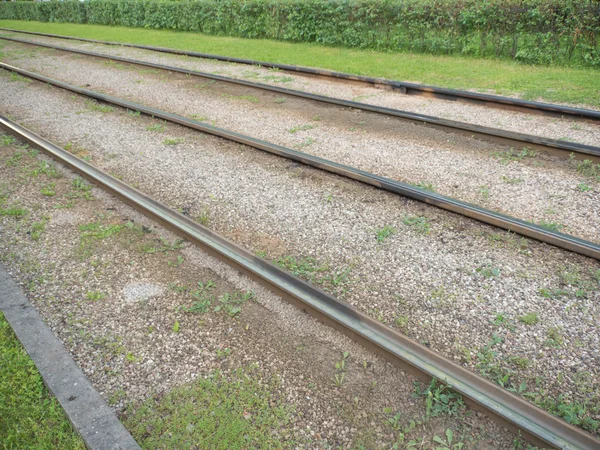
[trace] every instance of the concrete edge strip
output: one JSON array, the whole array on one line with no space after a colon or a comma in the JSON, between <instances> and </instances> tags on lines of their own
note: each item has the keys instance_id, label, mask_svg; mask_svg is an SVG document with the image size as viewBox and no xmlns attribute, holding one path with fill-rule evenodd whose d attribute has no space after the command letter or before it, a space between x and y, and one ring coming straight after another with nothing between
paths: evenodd
<instances>
[{"instance_id":1,"label":"concrete edge strip","mask_svg":"<svg viewBox=\"0 0 600 450\"><path fill-rule=\"evenodd\" d=\"M49 390L59 402L76 431L81 435L87 448L94 450L141 450L141 448L95 389L60 341L49 328L1 263L0 264L0 308L21 343L34 362Z\"/></svg>"}]
</instances>

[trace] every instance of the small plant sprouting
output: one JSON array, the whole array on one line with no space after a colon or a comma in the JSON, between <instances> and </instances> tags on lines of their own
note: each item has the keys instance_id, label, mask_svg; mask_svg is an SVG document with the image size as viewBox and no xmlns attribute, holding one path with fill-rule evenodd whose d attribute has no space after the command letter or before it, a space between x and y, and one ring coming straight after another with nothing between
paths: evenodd
<instances>
[{"instance_id":1,"label":"small plant sprouting","mask_svg":"<svg viewBox=\"0 0 600 450\"><path fill-rule=\"evenodd\" d=\"M548 222L544 220L538 221L538 225L550 231L559 232L566 227L565 226L565 225L555 222Z\"/></svg>"},{"instance_id":2,"label":"small plant sprouting","mask_svg":"<svg viewBox=\"0 0 600 450\"><path fill-rule=\"evenodd\" d=\"M432 192L436 192L434 185L431 183L419 182L417 183L410 183L411 185L421 189L424 190Z\"/></svg>"},{"instance_id":3,"label":"small plant sprouting","mask_svg":"<svg viewBox=\"0 0 600 450\"><path fill-rule=\"evenodd\" d=\"M389 225L385 225L382 229L375 230L375 234L376 240L379 243L383 243L388 237L392 235L396 232L395 228Z\"/></svg>"},{"instance_id":4,"label":"small plant sprouting","mask_svg":"<svg viewBox=\"0 0 600 450\"><path fill-rule=\"evenodd\" d=\"M434 442L441 445L441 447L436 447L436 450L461 450L464 446L464 442L454 442L454 434L452 430L448 428L445 433L446 440L436 435L432 438Z\"/></svg>"},{"instance_id":5,"label":"small plant sprouting","mask_svg":"<svg viewBox=\"0 0 600 450\"><path fill-rule=\"evenodd\" d=\"M173 326L173 332L178 333L180 330L181 326L179 321L175 321L174 325Z\"/></svg>"},{"instance_id":6,"label":"small plant sprouting","mask_svg":"<svg viewBox=\"0 0 600 450\"><path fill-rule=\"evenodd\" d=\"M349 351L344 351L342 355L342 360L335 362L335 367L338 373L334 374L333 383L335 387L341 387L345 380L346 364L347 359L349 355Z\"/></svg>"},{"instance_id":7,"label":"small plant sprouting","mask_svg":"<svg viewBox=\"0 0 600 450\"><path fill-rule=\"evenodd\" d=\"M288 100L284 97L279 97L275 98L274 102L278 104L282 104L286 102Z\"/></svg>"},{"instance_id":8,"label":"small plant sprouting","mask_svg":"<svg viewBox=\"0 0 600 450\"><path fill-rule=\"evenodd\" d=\"M224 350L218 349L216 350L216 354L217 358L222 360L227 358L231 353L231 349L229 348L222 349Z\"/></svg>"},{"instance_id":9,"label":"small plant sprouting","mask_svg":"<svg viewBox=\"0 0 600 450\"><path fill-rule=\"evenodd\" d=\"M593 188L585 183L581 183L577 185L578 190L581 192L588 192L593 190Z\"/></svg>"},{"instance_id":10,"label":"small plant sprouting","mask_svg":"<svg viewBox=\"0 0 600 450\"><path fill-rule=\"evenodd\" d=\"M99 112L104 113L108 113L114 111L114 108L108 105L104 105L99 103L95 100L91 99L87 99L86 102L86 107L91 111Z\"/></svg>"}]
</instances>

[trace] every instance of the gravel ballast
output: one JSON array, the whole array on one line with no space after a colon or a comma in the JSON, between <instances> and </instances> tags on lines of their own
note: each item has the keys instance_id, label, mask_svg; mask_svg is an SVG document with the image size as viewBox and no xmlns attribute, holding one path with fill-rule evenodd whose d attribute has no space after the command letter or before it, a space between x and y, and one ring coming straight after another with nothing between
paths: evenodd
<instances>
[{"instance_id":1,"label":"gravel ballast","mask_svg":"<svg viewBox=\"0 0 600 450\"><path fill-rule=\"evenodd\" d=\"M505 449L520 439L483 416L460 407L456 414L426 418L425 398L413 397L415 379L307 316L222 263L191 246L103 192L89 187L69 172L22 147L0 145L1 207L25 210L21 217L0 215L0 257L14 278L25 288L30 300L100 393L117 412L129 416L141 401L166 394L171 389L208 376L218 370L227 378L241 368L271 390L272 399L293 409L288 424L270 432L296 448L389 448L401 441L401 429L407 437L428 444L451 429L466 448ZM213 299L253 292L234 314L221 311L191 312L198 289L206 289ZM418 422L406 433L412 419Z\"/></svg>"},{"instance_id":2,"label":"gravel ballast","mask_svg":"<svg viewBox=\"0 0 600 450\"><path fill-rule=\"evenodd\" d=\"M208 83L198 79L159 71L139 70L121 64L20 45L16 47L36 52L37 58L30 58L29 54L5 52L15 64L77 85L108 93L180 114L282 145L327 158L384 176L434 189L440 193L529 221L545 225L594 242L600 242L600 192L596 176L589 176L576 170L576 163L541 156L531 157L516 150L510 155L504 147L375 115L325 106L290 98L279 104L280 96L262 93L249 89ZM62 69L70 64L72 68L66 72Z\"/></svg>"},{"instance_id":3,"label":"gravel ballast","mask_svg":"<svg viewBox=\"0 0 600 450\"><path fill-rule=\"evenodd\" d=\"M599 350L598 333L598 277L600 265L594 261L506 233L448 213L238 145L148 118L128 114L123 111L98 112L81 98L38 83L12 82L2 77L2 100L15 119L81 155L92 157L93 163L243 245L299 273L376 318L496 381L516 389L524 383L531 399L541 403L564 396L562 401L586 403L592 416L597 418Z\"/></svg>"}]
</instances>

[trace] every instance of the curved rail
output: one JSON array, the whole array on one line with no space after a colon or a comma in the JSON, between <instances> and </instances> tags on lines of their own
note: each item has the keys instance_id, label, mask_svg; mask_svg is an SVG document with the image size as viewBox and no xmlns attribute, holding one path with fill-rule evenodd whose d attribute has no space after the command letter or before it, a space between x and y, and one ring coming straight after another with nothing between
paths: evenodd
<instances>
[{"instance_id":1,"label":"curved rail","mask_svg":"<svg viewBox=\"0 0 600 450\"><path fill-rule=\"evenodd\" d=\"M161 52L229 62L273 68L308 76L317 76L376 86L382 86L397 90L410 95L420 95L454 101L482 104L486 106L561 117L582 118L593 121L600 121L600 111L591 110L541 102L529 101L508 97L443 88L427 85L349 74L330 70L253 60L163 47L139 45L135 44L97 40L78 37L20 30L0 27L0 30L18 33L94 43L143 49Z\"/></svg>"},{"instance_id":2,"label":"curved rail","mask_svg":"<svg viewBox=\"0 0 600 450\"><path fill-rule=\"evenodd\" d=\"M507 230L577 253L600 260L600 245L566 234L550 230L535 224L429 191L404 183L364 171L359 169L278 145L171 113L116 97L82 88L0 62L0 68L4 69L89 97L125 108L129 110L136 111L193 129L220 137L336 174L340 175L404 196Z\"/></svg>"},{"instance_id":3,"label":"curved rail","mask_svg":"<svg viewBox=\"0 0 600 450\"><path fill-rule=\"evenodd\" d=\"M505 424L521 431L535 441L563 449L581 449L588 450L600 448L600 442L591 435L547 413L521 398L492 383L371 318L354 308L229 241L199 224L71 154L56 145L8 119L0 115L0 125L105 190L121 199L134 208L165 226L209 253L214 255L274 292L354 339L381 354L396 364L407 369L424 379L437 378L466 397L469 403L500 419Z\"/></svg>"},{"instance_id":4,"label":"curved rail","mask_svg":"<svg viewBox=\"0 0 600 450\"><path fill-rule=\"evenodd\" d=\"M600 163L600 147L577 143L557 140L497 129L415 113L357 102L323 96L285 88L196 71L160 64L76 49L12 38L0 35L0 39L68 52L120 62L201 77L207 79L219 81L306 99L323 103L332 104L390 116L409 121L420 126L424 125L451 132L478 138L482 140L514 146L534 148L566 158L572 154L581 159L586 159Z\"/></svg>"}]
</instances>

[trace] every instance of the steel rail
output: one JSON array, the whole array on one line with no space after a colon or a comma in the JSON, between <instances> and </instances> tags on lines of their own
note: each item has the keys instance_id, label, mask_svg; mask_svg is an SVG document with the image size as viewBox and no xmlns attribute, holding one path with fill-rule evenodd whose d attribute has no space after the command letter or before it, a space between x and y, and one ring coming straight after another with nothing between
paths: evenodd
<instances>
[{"instance_id":1,"label":"steel rail","mask_svg":"<svg viewBox=\"0 0 600 450\"><path fill-rule=\"evenodd\" d=\"M509 97L443 88L434 86L350 74L323 69L253 60L177 49L165 47L150 46L119 42L98 40L78 37L20 30L0 27L3 31L101 44L143 49L153 51L235 63L281 69L285 71L307 76L313 76L338 79L344 81L353 82L375 86L381 86L400 91L410 95L419 95L453 101L458 101L485 105L485 106L560 117L582 118L593 121L600 121L600 111L591 110L541 102L523 100Z\"/></svg>"},{"instance_id":2,"label":"steel rail","mask_svg":"<svg viewBox=\"0 0 600 450\"><path fill-rule=\"evenodd\" d=\"M436 378L465 396L471 405L484 411L512 428L519 430L535 441L563 449L600 449L600 441L591 435L553 416L521 398L490 382L364 314L355 308L337 299L226 239L132 187L62 149L58 146L14 122L0 115L0 125L90 181L207 252L217 257L305 311L310 313L364 345L423 379Z\"/></svg>"},{"instance_id":3,"label":"steel rail","mask_svg":"<svg viewBox=\"0 0 600 450\"><path fill-rule=\"evenodd\" d=\"M600 163L600 147L545 138L466 123L384 107L318 95L305 92L258 83L171 66L82 50L18 39L0 35L0 39L89 56L168 71L175 72L248 87L306 99L390 116L409 121L420 126L428 126L447 131L481 139L487 141L521 147L530 147L566 158L573 154L580 159L586 159Z\"/></svg>"},{"instance_id":4,"label":"steel rail","mask_svg":"<svg viewBox=\"0 0 600 450\"><path fill-rule=\"evenodd\" d=\"M82 88L0 62L0 69L5 69L42 82L130 110L139 112L209 134L242 144L339 175L352 179L422 202L507 230L589 257L600 260L600 245L577 237L547 229L535 224L465 202L418 188L414 186L364 171L356 168L241 134L138 103Z\"/></svg>"}]
</instances>

